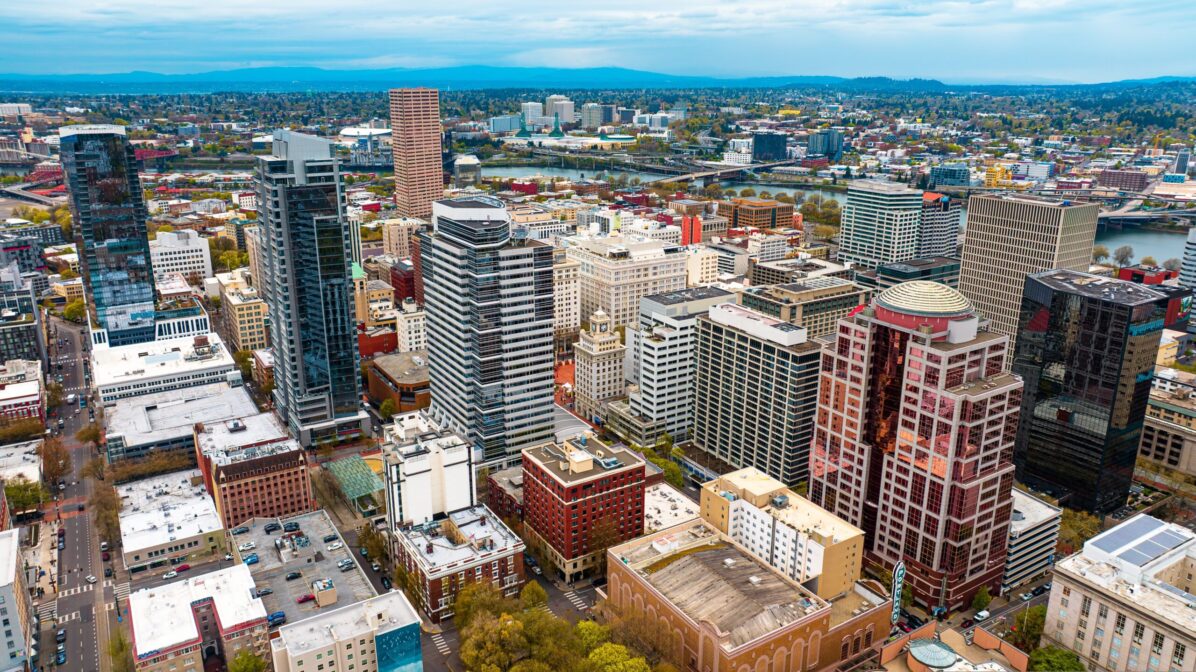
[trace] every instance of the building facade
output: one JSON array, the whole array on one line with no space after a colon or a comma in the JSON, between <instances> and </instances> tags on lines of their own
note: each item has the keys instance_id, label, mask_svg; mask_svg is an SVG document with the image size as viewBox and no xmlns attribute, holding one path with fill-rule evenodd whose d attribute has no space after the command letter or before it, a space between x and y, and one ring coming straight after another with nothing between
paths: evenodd
<instances>
[{"instance_id":1,"label":"building facade","mask_svg":"<svg viewBox=\"0 0 1196 672\"><path fill-rule=\"evenodd\" d=\"M553 369L553 248L513 232L501 201L479 197L439 201L434 206L434 230L421 232L419 242L425 301L430 378L432 387L431 414L439 423L463 434L480 454L479 465L515 463L524 447L540 444L552 437Z\"/></svg>"},{"instance_id":2,"label":"building facade","mask_svg":"<svg viewBox=\"0 0 1196 672\"><path fill-rule=\"evenodd\" d=\"M1062 509L1016 488L1012 490L1013 508L1009 530L1009 540L1004 574L1001 587L1001 595L1011 597L1014 590L1045 575L1053 567L1061 523Z\"/></svg>"},{"instance_id":3,"label":"building facade","mask_svg":"<svg viewBox=\"0 0 1196 672\"><path fill-rule=\"evenodd\" d=\"M1147 286L1068 270L1053 270L1027 276L1013 371L1025 379L1022 418L1015 455L1019 478L1054 487L1058 498L1070 507L1106 514L1124 505L1132 482L1166 310L1166 297Z\"/></svg>"},{"instance_id":4,"label":"building facade","mask_svg":"<svg viewBox=\"0 0 1196 672\"><path fill-rule=\"evenodd\" d=\"M847 280L836 277L817 277L786 284L749 288L739 295L739 303L745 307L788 323L805 328L808 337L813 338L832 334L836 328L838 321L860 306L865 305L871 294L870 290Z\"/></svg>"},{"instance_id":5,"label":"building facade","mask_svg":"<svg viewBox=\"0 0 1196 672\"><path fill-rule=\"evenodd\" d=\"M625 390L625 380L623 367L626 348L617 332L612 330L610 317L600 311L590 316L588 329L582 331L578 342L574 348L575 369L574 380L574 412L588 421L603 418L605 402L622 396Z\"/></svg>"},{"instance_id":6,"label":"building facade","mask_svg":"<svg viewBox=\"0 0 1196 672\"><path fill-rule=\"evenodd\" d=\"M443 176L441 127L439 113L439 95L437 90L424 88L390 89L389 97L395 182L395 200L400 217L429 218L432 214L432 203L443 196L444 187Z\"/></svg>"},{"instance_id":7,"label":"building facade","mask_svg":"<svg viewBox=\"0 0 1196 672\"><path fill-rule=\"evenodd\" d=\"M954 257L958 252L963 212L961 200L946 195L933 192L924 192L922 196L922 207L917 258L938 257Z\"/></svg>"},{"instance_id":8,"label":"building facade","mask_svg":"<svg viewBox=\"0 0 1196 672\"><path fill-rule=\"evenodd\" d=\"M834 343L823 351L815 434L810 457L810 500L866 531L869 560L888 568L904 560L915 602L934 612L965 608L981 586L996 594L1004 570L1012 505L1013 445L1021 399L1021 379L1004 372L1008 338L987 329L973 305L957 291L935 282L909 282L884 290L866 310L842 321Z\"/></svg>"},{"instance_id":9,"label":"building facade","mask_svg":"<svg viewBox=\"0 0 1196 672\"><path fill-rule=\"evenodd\" d=\"M1024 195L996 194L970 197L968 204L967 227L960 270L959 291L970 300L991 324L992 329L1011 338L1011 347L1016 345L1023 288L1027 275L1053 269L1087 270L1092 259L1092 249L1096 230L1097 204L1079 204Z\"/></svg>"},{"instance_id":10,"label":"building facade","mask_svg":"<svg viewBox=\"0 0 1196 672\"><path fill-rule=\"evenodd\" d=\"M686 262L684 248L637 236L613 236L597 237L581 236L569 239L568 256L579 263L580 315L590 315L600 309L611 317L614 327L636 325L639 312L640 301L643 297L683 289L686 285Z\"/></svg>"},{"instance_id":11,"label":"building facade","mask_svg":"<svg viewBox=\"0 0 1196 672\"><path fill-rule=\"evenodd\" d=\"M379 596L320 613L295 623L283 625L270 642L273 672L309 672L320 669L359 672L421 672L423 668L420 640L420 621L417 613L402 591L392 591Z\"/></svg>"},{"instance_id":12,"label":"building facade","mask_svg":"<svg viewBox=\"0 0 1196 672\"><path fill-rule=\"evenodd\" d=\"M360 409L361 392L353 305L350 241L344 216L344 196L339 164L328 141L288 131L276 131L272 156L257 158L256 180L260 206L259 221L262 245L259 290L266 302L270 318L270 341L275 352L274 397L277 413L304 446L356 436L363 432L364 414Z\"/></svg>"},{"instance_id":13,"label":"building facade","mask_svg":"<svg viewBox=\"0 0 1196 672\"><path fill-rule=\"evenodd\" d=\"M4 607L4 620L3 637L0 641L0 652L7 654L6 662L0 664L6 670L19 670L32 669L32 659L39 654L34 648L39 643L34 639L37 634L36 612L31 602L21 550L19 527L0 532L0 602ZM38 657L45 661L51 660L52 654L48 649ZM50 647L48 640L44 646ZM7 514L4 519L7 526Z\"/></svg>"},{"instance_id":14,"label":"building facade","mask_svg":"<svg viewBox=\"0 0 1196 672\"><path fill-rule=\"evenodd\" d=\"M921 193L902 184L866 180L852 182L849 188L841 219L840 247L838 255L839 262L850 262L866 268L874 268L882 264L902 261L919 256L923 202Z\"/></svg>"},{"instance_id":15,"label":"building facade","mask_svg":"<svg viewBox=\"0 0 1196 672\"><path fill-rule=\"evenodd\" d=\"M440 426L424 412L418 411L396 416L391 424L384 427L383 440L388 528L395 533L407 526L426 524L449 512L468 508L474 505L476 489L471 447L464 438Z\"/></svg>"},{"instance_id":16,"label":"building facade","mask_svg":"<svg viewBox=\"0 0 1196 672\"><path fill-rule=\"evenodd\" d=\"M577 339L581 324L580 290L578 270L581 264L569 258L564 250L555 248L553 270L554 324L554 352L559 355L568 353Z\"/></svg>"},{"instance_id":17,"label":"building facade","mask_svg":"<svg viewBox=\"0 0 1196 672\"><path fill-rule=\"evenodd\" d=\"M805 329L734 304L724 304L711 307L697 322L695 386L693 396L693 439L695 448L737 468L753 467L784 483L795 485L808 479L809 449L818 397L820 346L808 340Z\"/></svg>"},{"instance_id":18,"label":"building facade","mask_svg":"<svg viewBox=\"0 0 1196 672\"><path fill-rule=\"evenodd\" d=\"M195 278L201 279L212 277L213 270L208 241L200 237L197 231L182 229L176 231L158 232L155 238L149 241L149 247L155 279L160 279L177 272L190 281Z\"/></svg>"},{"instance_id":19,"label":"building facade","mask_svg":"<svg viewBox=\"0 0 1196 672\"><path fill-rule=\"evenodd\" d=\"M383 234L383 250L385 254L391 255L399 259L409 259L413 256L412 241L420 229L428 225L425 220L412 217L402 217L382 221L381 226Z\"/></svg>"},{"instance_id":20,"label":"building facade","mask_svg":"<svg viewBox=\"0 0 1196 672\"><path fill-rule=\"evenodd\" d=\"M1148 403L1139 450L1139 460L1148 461L1157 467L1176 471L1187 476L1196 476L1196 402L1190 389L1179 389L1168 391L1153 389Z\"/></svg>"}]
</instances>

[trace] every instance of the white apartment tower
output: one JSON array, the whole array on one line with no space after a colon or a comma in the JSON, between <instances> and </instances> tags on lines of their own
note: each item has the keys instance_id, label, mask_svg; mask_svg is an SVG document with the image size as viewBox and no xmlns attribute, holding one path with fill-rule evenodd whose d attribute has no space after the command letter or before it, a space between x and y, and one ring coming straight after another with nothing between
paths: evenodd
<instances>
[{"instance_id":1,"label":"white apartment tower","mask_svg":"<svg viewBox=\"0 0 1196 672\"><path fill-rule=\"evenodd\" d=\"M868 180L853 182L849 188L846 201L842 211L839 257L840 262L850 262L863 267L874 268L882 264L903 261L917 257L919 252L919 236L922 207L922 193L897 183Z\"/></svg>"}]
</instances>

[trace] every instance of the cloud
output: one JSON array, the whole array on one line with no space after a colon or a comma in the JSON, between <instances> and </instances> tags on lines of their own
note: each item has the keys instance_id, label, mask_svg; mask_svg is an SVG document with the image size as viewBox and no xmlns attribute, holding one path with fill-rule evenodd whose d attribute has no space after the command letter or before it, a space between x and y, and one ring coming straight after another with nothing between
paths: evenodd
<instances>
[{"instance_id":1,"label":"cloud","mask_svg":"<svg viewBox=\"0 0 1196 672\"><path fill-rule=\"evenodd\" d=\"M572 68L580 68L599 67L611 65L616 58L610 49L602 47L560 47L556 48L544 48L515 53L505 60L511 65L532 67L545 66Z\"/></svg>"}]
</instances>

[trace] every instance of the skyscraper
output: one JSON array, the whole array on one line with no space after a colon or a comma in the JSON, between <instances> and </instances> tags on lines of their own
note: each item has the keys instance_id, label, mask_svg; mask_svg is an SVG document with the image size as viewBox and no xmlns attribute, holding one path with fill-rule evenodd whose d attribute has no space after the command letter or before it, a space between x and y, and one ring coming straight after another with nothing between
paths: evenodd
<instances>
[{"instance_id":1,"label":"skyscraper","mask_svg":"<svg viewBox=\"0 0 1196 672\"><path fill-rule=\"evenodd\" d=\"M1189 230L1184 249L1179 278L1179 284L1190 289L1196 289L1196 228Z\"/></svg>"},{"instance_id":2,"label":"skyscraper","mask_svg":"<svg viewBox=\"0 0 1196 672\"><path fill-rule=\"evenodd\" d=\"M361 395L351 270L350 238L344 214L344 195L339 164L330 141L281 129L274 133L273 154L257 158L255 179L259 202L260 273L259 289L268 306L274 361L274 398L279 416L304 446L331 441L362 432L366 416L360 408Z\"/></svg>"},{"instance_id":3,"label":"skyscraper","mask_svg":"<svg viewBox=\"0 0 1196 672\"><path fill-rule=\"evenodd\" d=\"M966 231L960 273L959 289L991 324L992 329L1011 338L1011 349L1016 343L1023 288L1027 275L1053 269L1087 270L1091 260L1099 204L1094 203L1082 204L1018 194L975 195L969 199Z\"/></svg>"},{"instance_id":4,"label":"skyscraper","mask_svg":"<svg viewBox=\"0 0 1196 672\"><path fill-rule=\"evenodd\" d=\"M97 344L120 345L152 341L155 336L155 301L152 264L146 225L147 216L133 147L129 144L123 127L111 125L79 125L60 128L62 162L76 229L76 239L83 279L89 295L94 323L92 339Z\"/></svg>"},{"instance_id":5,"label":"skyscraper","mask_svg":"<svg viewBox=\"0 0 1196 672\"><path fill-rule=\"evenodd\" d=\"M843 133L834 129L821 129L809 134L807 149L807 156L824 156L833 161L837 161L842 152L843 142Z\"/></svg>"},{"instance_id":6,"label":"skyscraper","mask_svg":"<svg viewBox=\"0 0 1196 672\"><path fill-rule=\"evenodd\" d=\"M1012 505L1013 445L1021 398L1022 381L1004 371L1008 338L989 329L969 301L957 291L937 282L917 281L898 284L880 293L868 309L840 320L835 342L823 351L815 431L810 454L810 500L866 531L869 559L889 568L904 560L915 601L930 610L956 610L967 605L982 585L995 593L1003 575Z\"/></svg>"},{"instance_id":7,"label":"skyscraper","mask_svg":"<svg viewBox=\"0 0 1196 672\"><path fill-rule=\"evenodd\" d=\"M919 235L922 210L922 194L918 191L896 183L870 180L854 181L849 187L846 202L842 210L839 261L848 261L871 269L881 264L903 261L919 256Z\"/></svg>"},{"instance_id":8,"label":"skyscraper","mask_svg":"<svg viewBox=\"0 0 1196 672\"><path fill-rule=\"evenodd\" d=\"M1022 418L1015 455L1020 478L1052 485L1067 491L1058 493L1068 506L1106 514L1126 503L1151 390L1153 370L1163 328L1168 297L1144 285L1067 270L1050 270L1026 278L1013 371L1025 379Z\"/></svg>"},{"instance_id":9,"label":"skyscraper","mask_svg":"<svg viewBox=\"0 0 1196 672\"><path fill-rule=\"evenodd\" d=\"M526 228L512 224L502 201L486 197L437 201L433 206L433 228L418 233L424 292L432 401L430 412L439 423L465 436L474 448L477 466L517 464L523 448L553 440L553 247L528 237Z\"/></svg>"},{"instance_id":10,"label":"skyscraper","mask_svg":"<svg viewBox=\"0 0 1196 672\"><path fill-rule=\"evenodd\" d=\"M938 257L953 257L957 255L962 221L962 203L960 199L933 192L924 192L923 196L918 251L917 258Z\"/></svg>"},{"instance_id":11,"label":"skyscraper","mask_svg":"<svg viewBox=\"0 0 1196 672\"><path fill-rule=\"evenodd\" d=\"M625 389L624 356L626 349L620 336L612 329L611 320L604 312L598 311L589 317L589 328L580 331L580 337L574 349L576 367L574 379L576 413L587 420L600 419L605 415L604 403L622 395Z\"/></svg>"},{"instance_id":12,"label":"skyscraper","mask_svg":"<svg viewBox=\"0 0 1196 672\"><path fill-rule=\"evenodd\" d=\"M392 133L392 148L396 187L395 196L398 213L401 217L431 217L432 202L442 197L444 189L441 144L441 127L439 113L439 98L437 89L418 88L390 89L390 113Z\"/></svg>"}]
</instances>

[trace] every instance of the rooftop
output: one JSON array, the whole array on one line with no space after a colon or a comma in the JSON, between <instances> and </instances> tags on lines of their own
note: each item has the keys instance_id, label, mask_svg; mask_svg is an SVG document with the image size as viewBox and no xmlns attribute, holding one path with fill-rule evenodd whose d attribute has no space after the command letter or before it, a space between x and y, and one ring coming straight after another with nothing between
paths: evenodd
<instances>
[{"instance_id":1,"label":"rooftop","mask_svg":"<svg viewBox=\"0 0 1196 672\"><path fill-rule=\"evenodd\" d=\"M418 623L420 619L402 591L394 591L356 603L335 609L319 612L315 615L279 628L275 639L270 640L273 650L286 649L289 656L300 656L309 651L327 648L339 642L381 634Z\"/></svg>"},{"instance_id":2,"label":"rooftop","mask_svg":"<svg viewBox=\"0 0 1196 672\"><path fill-rule=\"evenodd\" d=\"M878 180L853 180L849 186L849 194L852 192L865 191L878 193L904 195L916 196L918 200L922 200L922 193L918 190L912 189L905 184L901 183Z\"/></svg>"},{"instance_id":3,"label":"rooftop","mask_svg":"<svg viewBox=\"0 0 1196 672\"><path fill-rule=\"evenodd\" d=\"M1166 298L1164 294L1152 289L1147 285L1075 271L1062 269L1056 269L1034 274L1030 276L1045 285L1056 290L1128 306L1134 306L1157 302Z\"/></svg>"},{"instance_id":4,"label":"rooftop","mask_svg":"<svg viewBox=\"0 0 1196 672\"><path fill-rule=\"evenodd\" d=\"M410 384L428 381L428 354L426 350L380 355L372 360L374 366L379 369L389 378L398 384Z\"/></svg>"},{"instance_id":5,"label":"rooftop","mask_svg":"<svg viewBox=\"0 0 1196 672\"><path fill-rule=\"evenodd\" d=\"M290 438L277 416L271 412L237 416L229 419L204 424L196 434L197 443L201 452L219 466L302 449L296 440Z\"/></svg>"},{"instance_id":6,"label":"rooftop","mask_svg":"<svg viewBox=\"0 0 1196 672\"><path fill-rule=\"evenodd\" d=\"M534 462L560 482L570 484L596 479L618 471L644 467L644 459L621 444L607 446L587 434L564 440L561 444L551 442L524 449L523 458Z\"/></svg>"},{"instance_id":7,"label":"rooftop","mask_svg":"<svg viewBox=\"0 0 1196 672\"><path fill-rule=\"evenodd\" d=\"M794 347L808 344L806 328L776 319L737 304L726 303L711 307L707 316L712 322L737 329L757 338L769 341L785 347Z\"/></svg>"},{"instance_id":8,"label":"rooftop","mask_svg":"<svg viewBox=\"0 0 1196 672\"><path fill-rule=\"evenodd\" d=\"M645 534L664 529L699 518L698 505L674 487L666 483L656 483L645 489L644 512Z\"/></svg>"},{"instance_id":9,"label":"rooftop","mask_svg":"<svg viewBox=\"0 0 1196 672\"><path fill-rule=\"evenodd\" d=\"M496 558L525 549L523 541L512 531L485 505L477 505L438 516L428 523L405 527L398 531L408 549L425 569L425 574L433 576L448 572L455 573L458 567L469 566L485 558Z\"/></svg>"},{"instance_id":10,"label":"rooftop","mask_svg":"<svg viewBox=\"0 0 1196 672\"><path fill-rule=\"evenodd\" d=\"M722 475L716 480L703 484L703 489L731 500L739 498L763 502L761 509L788 526L824 540L826 545L837 543L849 538L864 535L862 530L787 488L783 483L755 468L748 467Z\"/></svg>"},{"instance_id":11,"label":"rooftop","mask_svg":"<svg viewBox=\"0 0 1196 672\"><path fill-rule=\"evenodd\" d=\"M233 357L218 335L211 333L205 337L187 337L121 346L93 348L91 353L94 365L94 383L98 387L128 383L140 379L184 374L190 371L226 367L231 371L236 368Z\"/></svg>"},{"instance_id":12,"label":"rooftop","mask_svg":"<svg viewBox=\"0 0 1196 672\"><path fill-rule=\"evenodd\" d=\"M223 525L213 502L203 486L201 473L196 468L144 479L116 487L121 500L120 525L123 550L127 555L146 548L163 545L168 542L220 531Z\"/></svg>"},{"instance_id":13,"label":"rooftop","mask_svg":"<svg viewBox=\"0 0 1196 672\"><path fill-rule=\"evenodd\" d=\"M181 645L200 641L198 622L193 609L194 603L212 600L220 628L226 631L256 621L265 622L267 612L260 599L254 596L254 582L248 567L242 563L230 567L178 581L133 592L128 597L129 618L133 636L134 654L138 659Z\"/></svg>"},{"instance_id":14,"label":"rooftop","mask_svg":"<svg viewBox=\"0 0 1196 672\"><path fill-rule=\"evenodd\" d=\"M257 408L244 387L232 387L225 382L154 393L117 400L105 409L105 421L108 437L121 436L126 446L135 446L166 441L180 437L192 435L196 423L218 423L255 412Z\"/></svg>"},{"instance_id":15,"label":"rooftop","mask_svg":"<svg viewBox=\"0 0 1196 672\"><path fill-rule=\"evenodd\" d=\"M880 306L902 314L940 317L961 316L974 313L974 309L970 301L958 291L942 283L927 281L911 281L895 285L883 291L877 296L876 301Z\"/></svg>"},{"instance_id":16,"label":"rooftop","mask_svg":"<svg viewBox=\"0 0 1196 672\"><path fill-rule=\"evenodd\" d=\"M19 540L20 528L11 528L0 532L0 587L12 584L16 577L21 556Z\"/></svg>"},{"instance_id":17,"label":"rooftop","mask_svg":"<svg viewBox=\"0 0 1196 672\"><path fill-rule=\"evenodd\" d=\"M723 297L730 299L733 295L729 292L715 287L705 286L700 286L664 293L645 296L644 300L668 306L686 303L693 301Z\"/></svg>"},{"instance_id":18,"label":"rooftop","mask_svg":"<svg viewBox=\"0 0 1196 672\"><path fill-rule=\"evenodd\" d=\"M1037 526L1050 520L1061 516L1061 509L1018 489L1014 488L1012 492L1014 506L1010 526L1011 533L1018 533Z\"/></svg>"},{"instance_id":19,"label":"rooftop","mask_svg":"<svg viewBox=\"0 0 1196 672\"><path fill-rule=\"evenodd\" d=\"M8 480L18 476L22 476L33 483L41 482L41 460L39 454L43 439L35 439L35 440L11 444L0 447L0 479Z\"/></svg>"},{"instance_id":20,"label":"rooftop","mask_svg":"<svg viewBox=\"0 0 1196 672\"><path fill-rule=\"evenodd\" d=\"M961 259L949 257L924 257L878 265L877 271L880 272L887 270L896 272L907 273L938 268L946 266L954 266L958 267L961 263Z\"/></svg>"}]
</instances>

